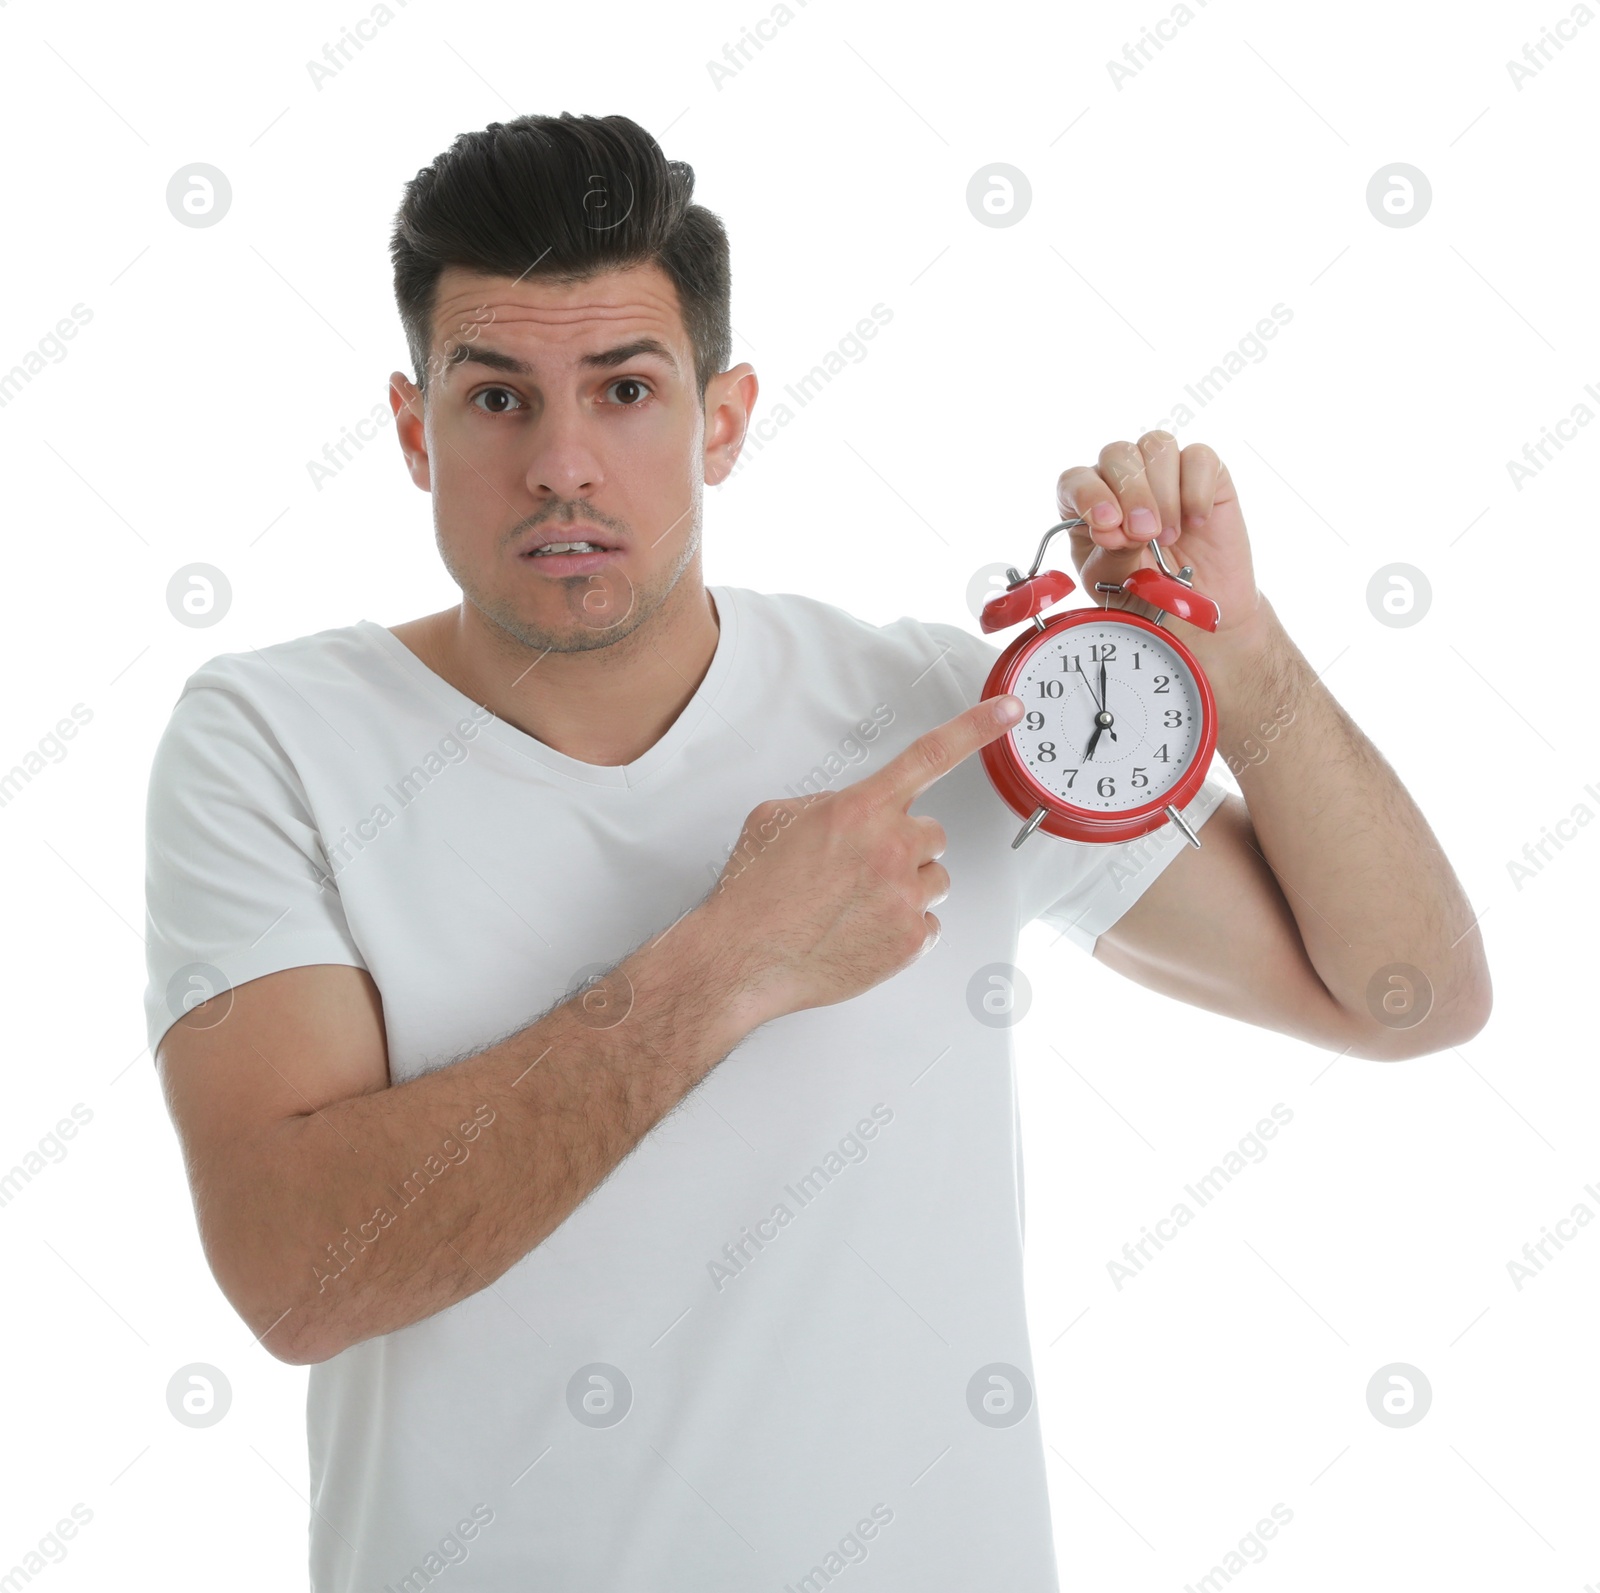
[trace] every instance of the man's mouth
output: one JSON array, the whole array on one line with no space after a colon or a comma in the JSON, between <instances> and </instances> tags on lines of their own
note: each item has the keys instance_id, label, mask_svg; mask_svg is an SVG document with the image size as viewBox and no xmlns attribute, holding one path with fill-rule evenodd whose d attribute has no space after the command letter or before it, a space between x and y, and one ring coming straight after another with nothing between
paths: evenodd
<instances>
[{"instance_id":1,"label":"man's mouth","mask_svg":"<svg viewBox=\"0 0 1600 1593\"><path fill-rule=\"evenodd\" d=\"M621 555L621 549L600 535L584 535L585 527L576 526L557 530L551 528L537 534L520 552L519 557L531 564L538 564L543 572L555 576L587 575L603 567Z\"/></svg>"},{"instance_id":2,"label":"man's mouth","mask_svg":"<svg viewBox=\"0 0 1600 1593\"><path fill-rule=\"evenodd\" d=\"M535 548L529 557L544 557L566 553L585 553L607 551L599 544L588 541L567 542L563 540L544 544Z\"/></svg>"},{"instance_id":3,"label":"man's mouth","mask_svg":"<svg viewBox=\"0 0 1600 1593\"><path fill-rule=\"evenodd\" d=\"M525 557L551 557L566 554L606 551L618 551L618 545L596 529L580 522L569 526L551 526L532 535L518 552Z\"/></svg>"}]
</instances>

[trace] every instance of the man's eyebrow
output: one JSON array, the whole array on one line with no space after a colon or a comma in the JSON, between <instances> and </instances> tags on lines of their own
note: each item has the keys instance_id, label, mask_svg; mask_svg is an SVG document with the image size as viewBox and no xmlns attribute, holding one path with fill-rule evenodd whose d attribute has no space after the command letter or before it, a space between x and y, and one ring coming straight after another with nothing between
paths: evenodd
<instances>
[{"instance_id":1,"label":"man's eyebrow","mask_svg":"<svg viewBox=\"0 0 1600 1593\"><path fill-rule=\"evenodd\" d=\"M670 348L654 337L644 336L615 347L581 356L577 363L582 367L592 369L609 369L646 355L652 355L664 361L675 374L680 374L678 363ZM532 367L519 358L475 343L462 343L449 358L448 365L452 367L470 362L508 373L526 376L534 374Z\"/></svg>"}]
</instances>

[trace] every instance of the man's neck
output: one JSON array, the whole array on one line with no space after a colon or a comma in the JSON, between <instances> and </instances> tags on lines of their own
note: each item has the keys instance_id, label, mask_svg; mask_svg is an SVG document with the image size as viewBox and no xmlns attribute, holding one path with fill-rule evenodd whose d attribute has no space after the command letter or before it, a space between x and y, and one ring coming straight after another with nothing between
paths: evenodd
<instances>
[{"instance_id":1,"label":"man's neck","mask_svg":"<svg viewBox=\"0 0 1600 1593\"><path fill-rule=\"evenodd\" d=\"M603 648L572 652L529 650L514 643L467 603L390 629L429 669L501 719L567 756L598 766L619 766L634 762L655 745L686 706L708 670L718 644L721 622L710 595L691 569L654 614L622 640Z\"/></svg>"}]
</instances>

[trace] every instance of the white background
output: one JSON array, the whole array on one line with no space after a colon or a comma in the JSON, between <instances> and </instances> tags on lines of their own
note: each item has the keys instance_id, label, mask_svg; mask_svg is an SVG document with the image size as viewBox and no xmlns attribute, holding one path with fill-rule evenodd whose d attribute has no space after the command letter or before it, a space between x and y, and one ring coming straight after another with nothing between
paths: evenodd
<instances>
[{"instance_id":1,"label":"white background","mask_svg":"<svg viewBox=\"0 0 1600 1593\"><path fill-rule=\"evenodd\" d=\"M1177 437L1215 446L1239 485L1261 586L1313 666L1411 789L1480 913L1497 996L1492 1023L1471 1045L1391 1066L1345 1059L1147 994L1033 925L1022 946L1034 1004L1018 1027L1034 1353L1064 1587L1181 1590L1281 1502L1294 1518L1242 1577L1249 1588L1564 1589L1600 1582L1594 1309L1600 1233L1586 1227L1519 1291L1506 1263L1580 1202L1600 1213L1590 913L1600 838L1589 825L1518 889L1506 865L1579 803L1599 813L1590 573L1597 429L1587 425L1520 485L1507 464L1582 403L1598 414L1592 108L1600 81L1600 26L1585 22L1520 89L1507 68L1567 5L1351 4L1333 11L1211 0L1120 87L1106 64L1171 12L1163 4L986 5L952 21L926 8L814 0L720 87L707 68L767 7L408 5L320 89L306 64L368 11L353 3L118 8L0 2L6 238L0 376L81 303L93 319L0 409L7 562L0 770L14 764L80 702L93 720L0 810L9 1024L0 1172L81 1103L93 1120L0 1210L5 1387L0 1575L79 1503L93 1514L47 1586L291 1589L305 1583L304 1371L271 1360L219 1295L201 1258L178 1150L142 1040L143 793L151 752L185 677L205 659L368 618L390 625L454 603L428 515L387 431L319 492L306 463L374 407L406 357L389 281L388 230L404 182L463 131L532 111L630 114L687 162L733 238L735 358L755 363L767 406L881 302L893 315L868 352L706 504L706 580L817 595L879 622L907 613L969 625L966 584L981 565L1032 558L1060 471L1168 419L1177 400L1281 303L1293 319ZM1249 1169L1120 1292L1106 1265L1281 1101L1294 1118ZM167 1380L190 1361L225 1369L234 1404L220 1425L192 1431L167 1414ZM223 569L234 597L221 624L187 629L167 612L168 578L191 561ZM233 207L214 228L179 226L164 200L172 174L198 160L227 174ZM1422 1422L1396 1430L1369 1414L1367 1381L1391 1361L1421 1369L1434 1400ZM1001 161L1026 173L1032 209L1013 227L980 226L964 197L974 172ZM1415 626L1381 625L1365 598L1373 572L1399 561L1427 574L1433 605ZM1365 197L1375 172L1402 161L1427 175L1432 207L1414 226L1381 225Z\"/></svg>"}]
</instances>

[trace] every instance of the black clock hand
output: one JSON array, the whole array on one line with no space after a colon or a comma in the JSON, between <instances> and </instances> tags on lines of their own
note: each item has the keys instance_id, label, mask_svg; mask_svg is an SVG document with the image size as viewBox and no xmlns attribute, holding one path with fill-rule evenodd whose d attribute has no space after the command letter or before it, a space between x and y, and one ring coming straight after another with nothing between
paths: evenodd
<instances>
[{"instance_id":1,"label":"black clock hand","mask_svg":"<svg viewBox=\"0 0 1600 1593\"><path fill-rule=\"evenodd\" d=\"M1105 662L1102 660L1099 667L1100 681L1100 692L1099 705L1101 710L1104 714L1107 695L1106 668ZM1111 716L1106 714L1108 733L1113 741L1118 740L1115 731L1110 729Z\"/></svg>"},{"instance_id":2,"label":"black clock hand","mask_svg":"<svg viewBox=\"0 0 1600 1593\"><path fill-rule=\"evenodd\" d=\"M1104 708L1103 695L1099 698L1095 698L1095 690L1089 676L1081 670L1081 659L1078 671L1085 684L1086 688L1090 691L1091 697L1095 702L1096 711L1101 712Z\"/></svg>"},{"instance_id":3,"label":"black clock hand","mask_svg":"<svg viewBox=\"0 0 1600 1593\"><path fill-rule=\"evenodd\" d=\"M1107 733L1114 742L1118 739L1115 730L1110 728L1114 721L1112 716L1105 708L1107 682L1105 661L1099 663L1099 696L1095 698L1094 687L1089 682L1089 677L1079 668L1079 672L1095 701L1096 711L1094 715L1095 727L1084 753L1085 762L1091 759L1102 733Z\"/></svg>"}]
</instances>

